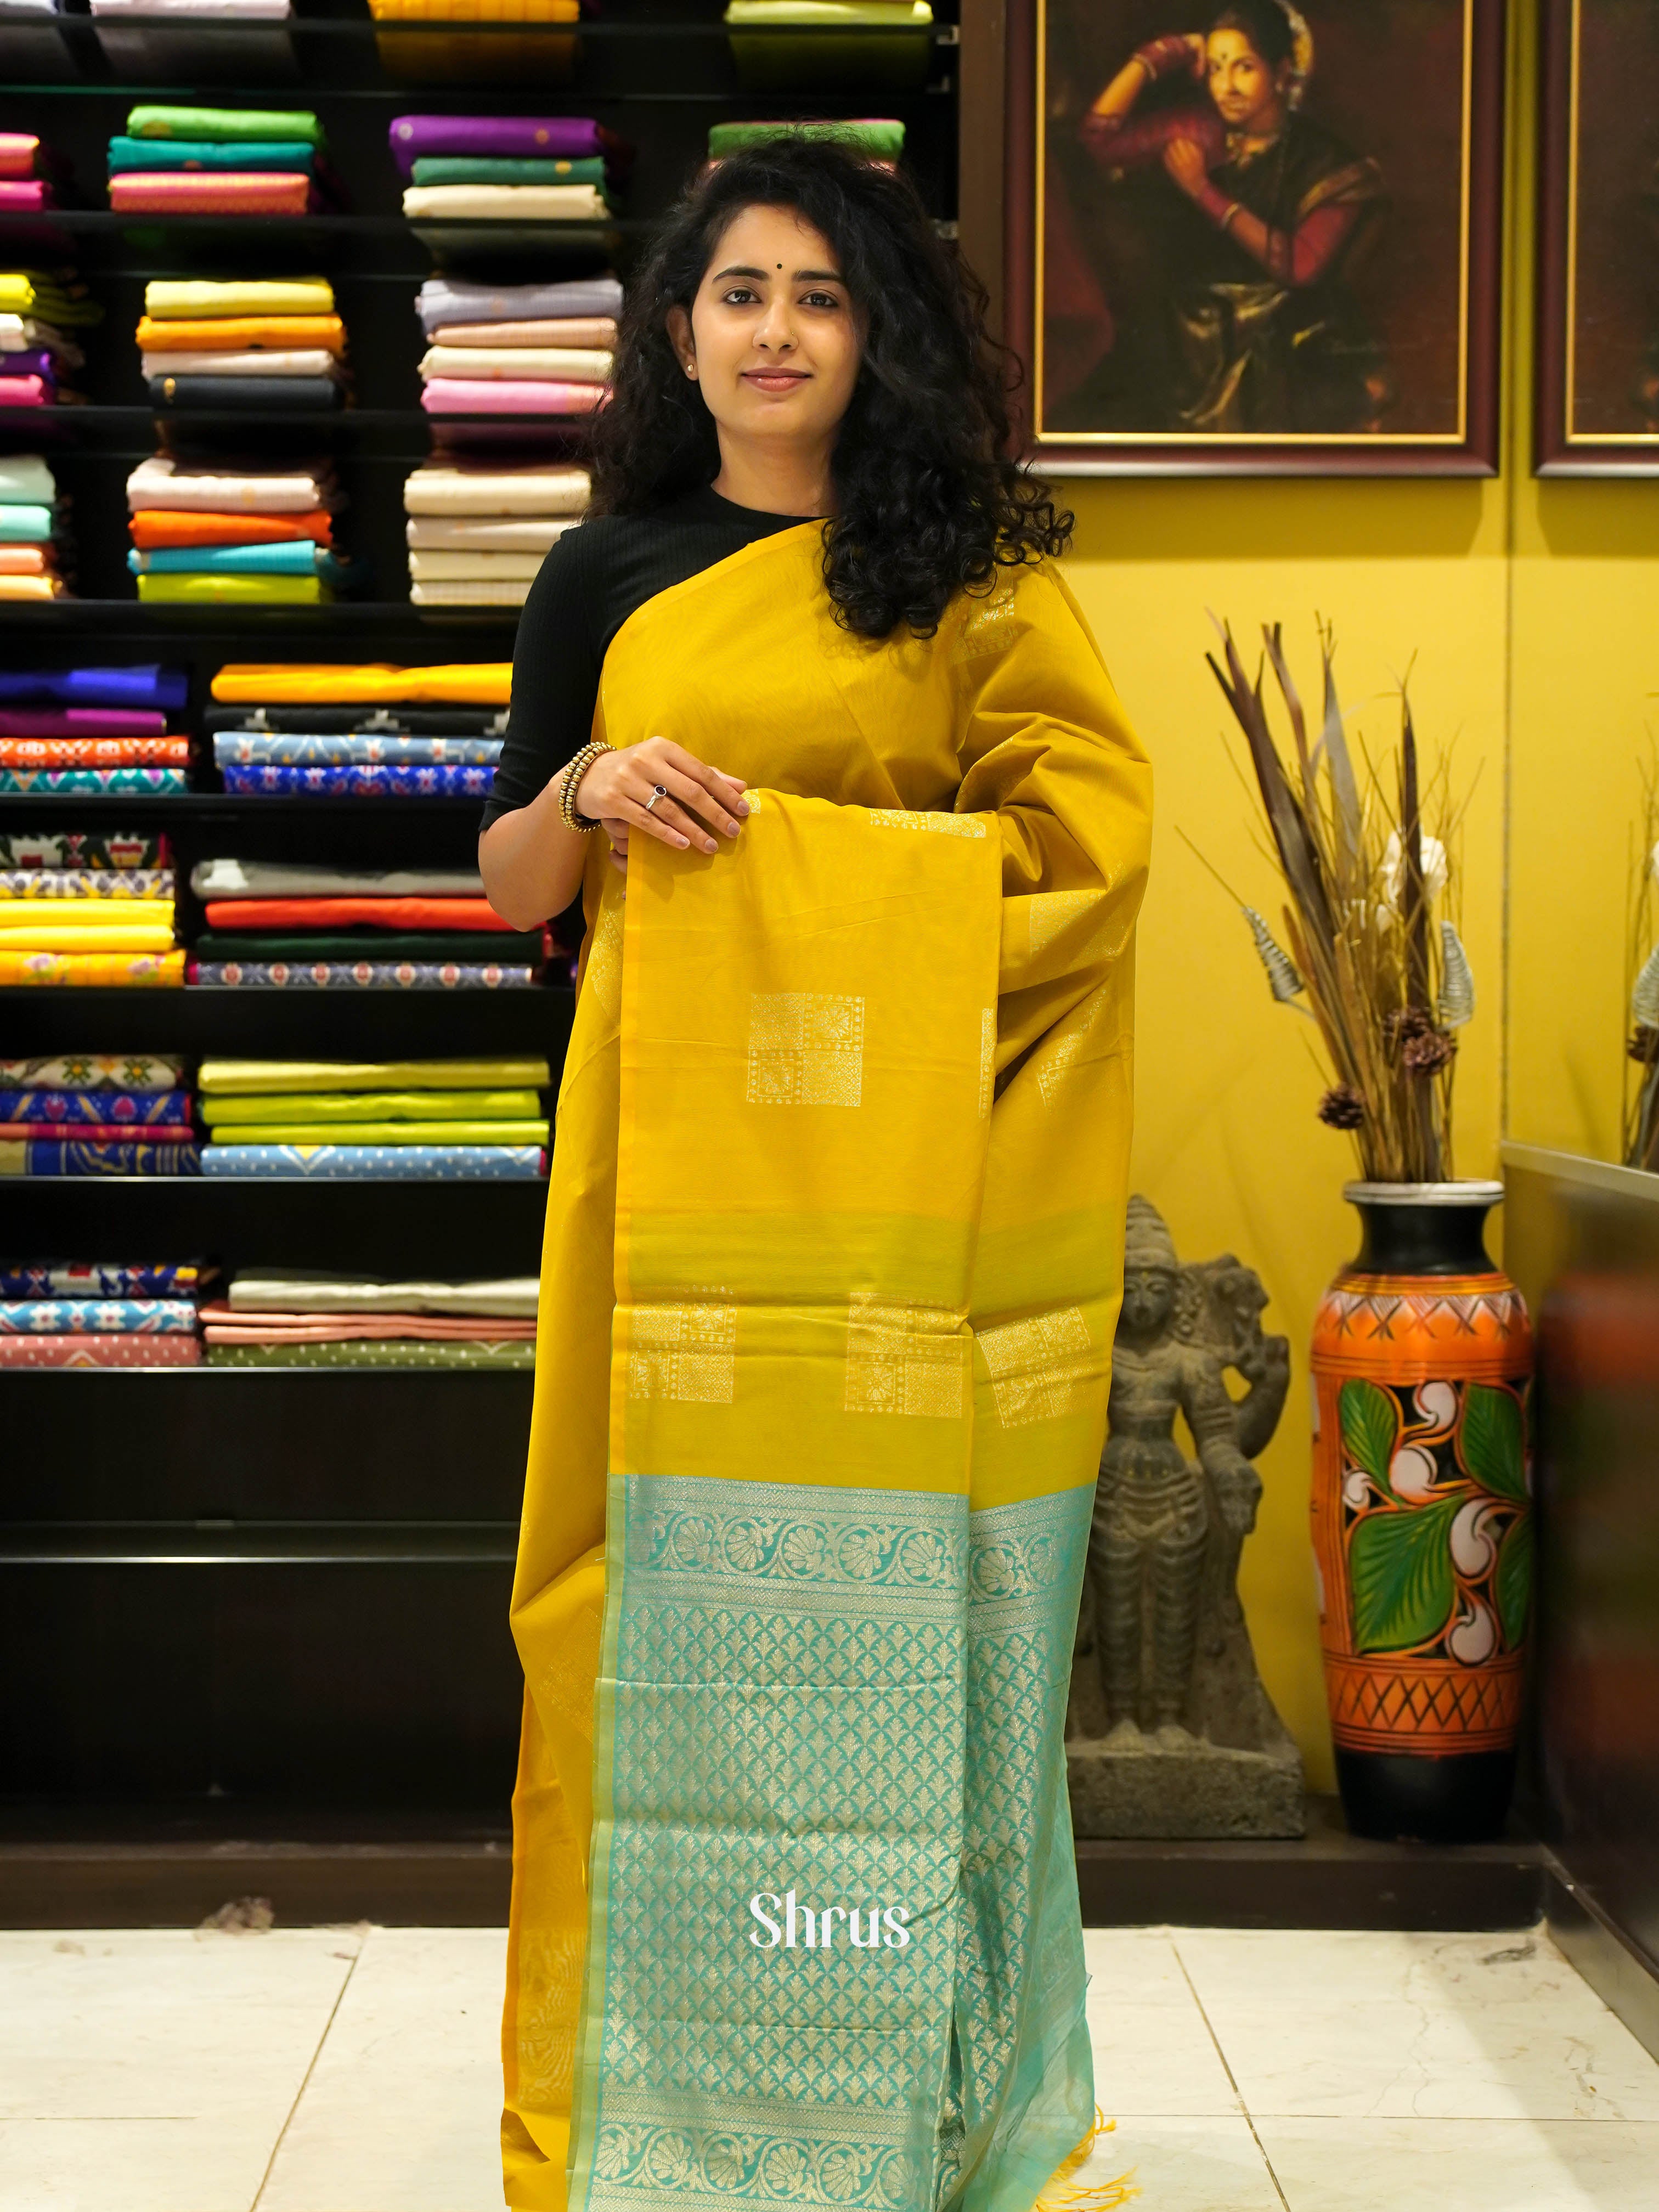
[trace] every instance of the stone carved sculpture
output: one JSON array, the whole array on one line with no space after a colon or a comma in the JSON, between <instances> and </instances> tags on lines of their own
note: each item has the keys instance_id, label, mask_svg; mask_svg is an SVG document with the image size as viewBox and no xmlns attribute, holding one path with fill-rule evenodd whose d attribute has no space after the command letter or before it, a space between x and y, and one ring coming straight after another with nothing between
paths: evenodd
<instances>
[{"instance_id":1,"label":"stone carved sculpture","mask_svg":"<svg viewBox=\"0 0 1659 2212\"><path fill-rule=\"evenodd\" d=\"M1242 1545L1253 1528L1262 1486L1251 1462L1267 1444L1283 1410L1289 1382L1289 1341L1261 1330L1267 1295L1256 1274L1231 1256L1182 1265L1158 1210L1139 1195L1129 1200L1123 1306L1115 1346L1107 1441L1101 1460L1068 1720L1068 1760L1074 1825L1080 1836L1156 1838L1300 1835L1304 1828L1302 1769L1296 1748L1261 1684L1236 1588ZM1175 1436L1181 1416L1197 1453L1189 1459ZM1230 1369L1247 1385L1236 1400L1224 1382Z\"/></svg>"}]
</instances>

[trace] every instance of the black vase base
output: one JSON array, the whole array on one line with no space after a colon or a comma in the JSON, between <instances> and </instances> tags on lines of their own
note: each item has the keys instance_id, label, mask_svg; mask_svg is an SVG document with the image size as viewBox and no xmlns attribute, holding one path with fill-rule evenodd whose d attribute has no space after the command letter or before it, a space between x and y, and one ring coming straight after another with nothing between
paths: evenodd
<instances>
[{"instance_id":1,"label":"black vase base","mask_svg":"<svg viewBox=\"0 0 1659 2212\"><path fill-rule=\"evenodd\" d=\"M1448 1844L1498 1841L1504 1833L1515 1781L1517 1754L1512 1750L1433 1758L1409 1754L1357 1753L1338 1749L1335 1757L1338 1784L1350 1832L1367 1839Z\"/></svg>"}]
</instances>

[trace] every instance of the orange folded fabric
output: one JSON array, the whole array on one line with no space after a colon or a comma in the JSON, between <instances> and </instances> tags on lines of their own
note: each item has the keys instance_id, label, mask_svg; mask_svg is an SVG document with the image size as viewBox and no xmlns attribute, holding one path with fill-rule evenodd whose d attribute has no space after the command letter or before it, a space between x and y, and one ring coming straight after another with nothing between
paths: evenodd
<instances>
[{"instance_id":1,"label":"orange folded fabric","mask_svg":"<svg viewBox=\"0 0 1659 2212\"><path fill-rule=\"evenodd\" d=\"M190 741L184 736L165 736L158 738L30 739L0 738L0 768L60 769L132 766L188 765Z\"/></svg>"},{"instance_id":2,"label":"orange folded fabric","mask_svg":"<svg viewBox=\"0 0 1659 2212\"><path fill-rule=\"evenodd\" d=\"M40 545L0 545L0 575L45 575L47 572L46 550Z\"/></svg>"},{"instance_id":3,"label":"orange folded fabric","mask_svg":"<svg viewBox=\"0 0 1659 2212\"><path fill-rule=\"evenodd\" d=\"M212 679L211 696L222 703L327 704L445 702L460 704L504 705L509 702L512 666L512 663L447 664L409 667L382 664L228 664Z\"/></svg>"},{"instance_id":4,"label":"orange folded fabric","mask_svg":"<svg viewBox=\"0 0 1659 2212\"><path fill-rule=\"evenodd\" d=\"M337 316L277 316L180 319L155 319L143 315L135 333L139 349L148 351L242 351L252 349L287 350L323 348L338 356L346 350L343 321Z\"/></svg>"},{"instance_id":5,"label":"orange folded fabric","mask_svg":"<svg viewBox=\"0 0 1659 2212\"><path fill-rule=\"evenodd\" d=\"M339 897L210 900L204 908L210 928L252 931L289 928L331 929L356 925L374 926L397 931L447 930L489 933L508 933L514 927L483 898L450 897Z\"/></svg>"},{"instance_id":6,"label":"orange folded fabric","mask_svg":"<svg viewBox=\"0 0 1659 2212\"><path fill-rule=\"evenodd\" d=\"M313 183L307 173L256 172L220 173L141 171L118 174L110 180L110 205L117 212L264 214L303 214L311 207Z\"/></svg>"},{"instance_id":7,"label":"orange folded fabric","mask_svg":"<svg viewBox=\"0 0 1659 2212\"><path fill-rule=\"evenodd\" d=\"M270 544L309 539L325 546L331 544L331 519L325 511L289 515L274 515L147 509L136 512L130 520L132 544L140 550L231 544Z\"/></svg>"}]
</instances>

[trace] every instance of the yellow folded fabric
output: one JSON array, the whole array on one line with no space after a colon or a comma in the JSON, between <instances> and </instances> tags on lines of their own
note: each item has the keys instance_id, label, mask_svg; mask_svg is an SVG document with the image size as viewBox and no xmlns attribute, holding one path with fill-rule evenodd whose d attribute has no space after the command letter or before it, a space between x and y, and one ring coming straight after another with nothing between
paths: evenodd
<instances>
[{"instance_id":1,"label":"yellow folded fabric","mask_svg":"<svg viewBox=\"0 0 1659 2212\"><path fill-rule=\"evenodd\" d=\"M168 604L317 605L332 602L332 589L319 577L204 573L200 574L141 574L137 579L137 596L142 602Z\"/></svg>"},{"instance_id":2,"label":"yellow folded fabric","mask_svg":"<svg viewBox=\"0 0 1659 2212\"><path fill-rule=\"evenodd\" d=\"M439 702L505 706L510 699L511 662L443 665L407 668L387 664L228 664L212 679L211 696L223 703L259 702L275 704Z\"/></svg>"},{"instance_id":3,"label":"yellow folded fabric","mask_svg":"<svg viewBox=\"0 0 1659 2212\"><path fill-rule=\"evenodd\" d=\"M204 1099L203 1115L209 1127L241 1126L253 1130L268 1122L345 1125L370 1121L416 1122L542 1120L541 1097L533 1087L500 1090L465 1089L218 1095Z\"/></svg>"},{"instance_id":4,"label":"yellow folded fabric","mask_svg":"<svg viewBox=\"0 0 1659 2212\"><path fill-rule=\"evenodd\" d=\"M464 22L573 22L580 19L579 0L370 0L371 13L375 21Z\"/></svg>"},{"instance_id":5,"label":"yellow folded fabric","mask_svg":"<svg viewBox=\"0 0 1659 2212\"><path fill-rule=\"evenodd\" d=\"M204 1096L366 1091L550 1088L552 1078L547 1060L532 1057L420 1060L380 1062L319 1061L207 1059L200 1063L198 1090Z\"/></svg>"},{"instance_id":6,"label":"yellow folded fabric","mask_svg":"<svg viewBox=\"0 0 1659 2212\"><path fill-rule=\"evenodd\" d=\"M462 1144L545 1146L549 1143L550 1122L543 1121L402 1121L320 1124L253 1123L232 1125L219 1133L216 1141L307 1146L343 1144L380 1146Z\"/></svg>"},{"instance_id":7,"label":"yellow folded fabric","mask_svg":"<svg viewBox=\"0 0 1659 2212\"><path fill-rule=\"evenodd\" d=\"M8 951L0 947L0 988L28 986L86 986L94 987L143 986L183 987L185 953L181 950L163 953L99 951Z\"/></svg>"},{"instance_id":8,"label":"yellow folded fabric","mask_svg":"<svg viewBox=\"0 0 1659 2212\"><path fill-rule=\"evenodd\" d=\"M402 197L402 213L412 219L462 218L493 221L604 219L611 213L600 188L589 185L507 185L481 184L406 187Z\"/></svg>"},{"instance_id":9,"label":"yellow folded fabric","mask_svg":"<svg viewBox=\"0 0 1659 2212\"><path fill-rule=\"evenodd\" d=\"M0 899L0 928L15 945L20 932L31 931L43 925L43 908L57 905L58 913L44 918L50 927L73 927L88 932L136 926L163 927L171 933L174 907L172 900L139 900L117 896L106 899L68 899L58 901Z\"/></svg>"},{"instance_id":10,"label":"yellow folded fabric","mask_svg":"<svg viewBox=\"0 0 1659 2212\"><path fill-rule=\"evenodd\" d=\"M194 318L333 315L335 304L331 284L324 277L225 282L158 279L147 283L144 300L145 313L156 320Z\"/></svg>"},{"instance_id":11,"label":"yellow folded fabric","mask_svg":"<svg viewBox=\"0 0 1659 2212\"><path fill-rule=\"evenodd\" d=\"M31 927L9 929L0 938L0 957L34 951L61 953L166 953L173 948L173 933L171 923L127 923L111 927L37 920ZM35 902L37 915L44 902Z\"/></svg>"},{"instance_id":12,"label":"yellow folded fabric","mask_svg":"<svg viewBox=\"0 0 1659 2212\"><path fill-rule=\"evenodd\" d=\"M0 600L21 601L48 601L65 595L61 582L55 575L45 574L34 575L0 574Z\"/></svg>"}]
</instances>

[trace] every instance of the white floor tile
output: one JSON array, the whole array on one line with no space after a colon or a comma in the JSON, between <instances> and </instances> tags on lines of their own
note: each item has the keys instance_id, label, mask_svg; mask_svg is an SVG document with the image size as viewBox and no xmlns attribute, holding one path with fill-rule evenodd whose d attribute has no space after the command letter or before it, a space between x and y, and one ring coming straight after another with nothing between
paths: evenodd
<instances>
[{"instance_id":1,"label":"white floor tile","mask_svg":"<svg viewBox=\"0 0 1659 2212\"><path fill-rule=\"evenodd\" d=\"M1194 2004L1194 1993L1179 1960L1170 1933L1161 1929L1115 1929L1084 1930L1084 1942L1091 1998L1138 2005L1170 2004L1185 2008Z\"/></svg>"},{"instance_id":2,"label":"white floor tile","mask_svg":"<svg viewBox=\"0 0 1659 2212\"><path fill-rule=\"evenodd\" d=\"M0 2121L224 2121L239 2115L256 2136L266 2129L265 2155L296 2095L358 1949L357 1935L309 1929L240 1935L161 1930L0 1935Z\"/></svg>"},{"instance_id":3,"label":"white floor tile","mask_svg":"<svg viewBox=\"0 0 1659 2212\"><path fill-rule=\"evenodd\" d=\"M1659 2123L1659 2067L1542 1936L1515 1942L1488 1936L1341 1936L1182 1931L1175 1941L1248 2109L1253 2115Z\"/></svg>"},{"instance_id":4,"label":"white floor tile","mask_svg":"<svg viewBox=\"0 0 1659 2212\"><path fill-rule=\"evenodd\" d=\"M505 1971L505 1932L499 1929L376 1929L370 1936L276 2160L258 2212L499 2212L501 2190L499 2145L501 2089L500 2032Z\"/></svg>"},{"instance_id":5,"label":"white floor tile","mask_svg":"<svg viewBox=\"0 0 1659 2212\"><path fill-rule=\"evenodd\" d=\"M1234 2117L1243 2111L1201 2013L1191 2001L1184 2010L1171 2005L1115 2005L1091 1990L1088 2014L1093 2052L1097 2100L1109 2115Z\"/></svg>"},{"instance_id":6,"label":"white floor tile","mask_svg":"<svg viewBox=\"0 0 1659 2212\"><path fill-rule=\"evenodd\" d=\"M1659 2201L1659 2126L1613 2123L1593 2124L1530 2121L1259 2119L1257 2132L1291 2212L1652 2212Z\"/></svg>"},{"instance_id":7,"label":"white floor tile","mask_svg":"<svg viewBox=\"0 0 1659 2212\"><path fill-rule=\"evenodd\" d=\"M39 2120L0 2120L0 2205L5 2212L250 2212L288 2108L284 2104L258 2117L252 2109L192 2118Z\"/></svg>"},{"instance_id":8,"label":"white floor tile","mask_svg":"<svg viewBox=\"0 0 1659 2212\"><path fill-rule=\"evenodd\" d=\"M1130 2212L1285 2212L1248 2122L1243 2118L1120 2118L1114 2131L1102 2138L1091 2159L1073 2179L1082 2190L1124 2176L1139 2193L1131 2202Z\"/></svg>"}]
</instances>

